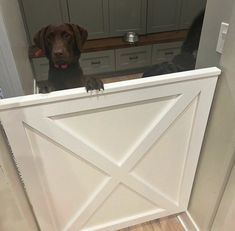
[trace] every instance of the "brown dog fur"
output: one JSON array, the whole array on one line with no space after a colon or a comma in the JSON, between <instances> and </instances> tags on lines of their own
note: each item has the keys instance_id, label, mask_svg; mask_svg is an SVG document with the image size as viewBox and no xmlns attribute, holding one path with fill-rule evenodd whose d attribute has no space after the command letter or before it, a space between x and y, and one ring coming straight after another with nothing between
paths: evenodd
<instances>
[{"instance_id":1,"label":"brown dog fur","mask_svg":"<svg viewBox=\"0 0 235 231\"><path fill-rule=\"evenodd\" d=\"M45 27L38 31L34 37L34 41L37 47L43 50L45 54L49 61L48 85L44 87L48 88L41 91L46 92L56 90L60 90L79 87L86 86L87 91L95 89L99 90L103 89L103 84L101 80L93 78L85 78L79 63L79 60L81 53L82 48L87 39L88 34L86 30L81 27L77 25L71 24L67 24L56 25L58 26L50 25Z\"/></svg>"}]
</instances>

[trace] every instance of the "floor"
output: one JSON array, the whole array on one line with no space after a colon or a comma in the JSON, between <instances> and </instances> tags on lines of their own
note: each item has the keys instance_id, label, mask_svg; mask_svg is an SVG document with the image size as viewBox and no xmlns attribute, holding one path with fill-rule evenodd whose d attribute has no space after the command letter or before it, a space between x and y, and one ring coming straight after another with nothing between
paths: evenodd
<instances>
[{"instance_id":1,"label":"floor","mask_svg":"<svg viewBox=\"0 0 235 231\"><path fill-rule=\"evenodd\" d=\"M122 81L134 79L141 78L142 74L143 73L136 73L138 74L133 74L121 76L110 77L104 78L102 80L104 84L107 83Z\"/></svg>"},{"instance_id":2,"label":"floor","mask_svg":"<svg viewBox=\"0 0 235 231\"><path fill-rule=\"evenodd\" d=\"M185 231L184 229L177 218L178 217L172 216L170 217L161 219L148 222L144 223L145 224L138 225L120 230L118 231Z\"/></svg>"}]
</instances>

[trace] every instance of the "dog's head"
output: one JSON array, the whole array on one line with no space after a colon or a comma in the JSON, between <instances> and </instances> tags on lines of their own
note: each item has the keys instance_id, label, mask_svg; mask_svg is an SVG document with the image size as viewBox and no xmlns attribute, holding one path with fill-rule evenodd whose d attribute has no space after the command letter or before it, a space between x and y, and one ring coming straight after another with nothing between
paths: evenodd
<instances>
[{"instance_id":1,"label":"dog's head","mask_svg":"<svg viewBox=\"0 0 235 231\"><path fill-rule=\"evenodd\" d=\"M77 25L71 24L62 24L57 26L50 25L45 27L38 31L34 37L34 41L36 46L44 51L45 54L50 61L50 64L54 66L55 68L66 69L72 64L76 63L80 56L81 50L83 45L87 39L88 34L86 30L81 27Z\"/></svg>"}]
</instances>

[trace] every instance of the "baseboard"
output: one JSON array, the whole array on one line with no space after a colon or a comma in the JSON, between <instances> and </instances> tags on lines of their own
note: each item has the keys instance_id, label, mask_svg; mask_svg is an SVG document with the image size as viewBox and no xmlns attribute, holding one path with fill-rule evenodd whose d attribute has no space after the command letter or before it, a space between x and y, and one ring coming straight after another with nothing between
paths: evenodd
<instances>
[{"instance_id":1,"label":"baseboard","mask_svg":"<svg viewBox=\"0 0 235 231\"><path fill-rule=\"evenodd\" d=\"M182 225L184 227L185 231L200 231L200 230L196 223L188 211L187 211L183 213L180 213L177 217Z\"/></svg>"}]
</instances>

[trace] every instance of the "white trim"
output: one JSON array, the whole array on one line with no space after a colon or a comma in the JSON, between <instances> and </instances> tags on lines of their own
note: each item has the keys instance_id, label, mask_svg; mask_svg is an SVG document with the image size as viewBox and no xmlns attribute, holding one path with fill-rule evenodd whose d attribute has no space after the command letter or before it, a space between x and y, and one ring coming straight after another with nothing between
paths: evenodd
<instances>
[{"instance_id":1,"label":"white trim","mask_svg":"<svg viewBox=\"0 0 235 231\"><path fill-rule=\"evenodd\" d=\"M105 91L102 93L105 95L112 93L117 93L121 91L125 91L139 88L159 86L165 84L170 84L179 82L210 78L220 75L221 70L215 67L200 69L197 70L181 72L145 78L130 80L119 82L105 84ZM35 105L39 103L42 104L48 103L56 101L62 101L80 98L90 97L89 96L84 88L77 88L73 89L65 90L60 91L52 92L48 94L39 94L8 99L2 100L0 103L0 110L4 110L9 109L16 107L22 107Z\"/></svg>"},{"instance_id":2,"label":"white trim","mask_svg":"<svg viewBox=\"0 0 235 231\"><path fill-rule=\"evenodd\" d=\"M184 221L180 216L179 214L177 217L177 218L182 226L184 230L185 231L190 231Z\"/></svg>"},{"instance_id":3,"label":"white trim","mask_svg":"<svg viewBox=\"0 0 235 231\"><path fill-rule=\"evenodd\" d=\"M39 87L38 87L36 79L34 79L33 82L33 94L39 94Z\"/></svg>"},{"instance_id":4,"label":"white trim","mask_svg":"<svg viewBox=\"0 0 235 231\"><path fill-rule=\"evenodd\" d=\"M201 231L199 227L197 225L195 221L192 217L188 211L185 212L180 214L177 217L181 224L185 230L186 231Z\"/></svg>"},{"instance_id":5,"label":"white trim","mask_svg":"<svg viewBox=\"0 0 235 231\"><path fill-rule=\"evenodd\" d=\"M1 88L2 88L5 97L13 97L17 96L24 95L23 89L21 84L19 75L14 58L11 47L3 17L2 13L2 9L0 7L0 62L0 68L2 73L0 77Z\"/></svg>"}]
</instances>

